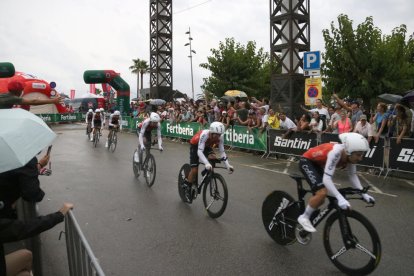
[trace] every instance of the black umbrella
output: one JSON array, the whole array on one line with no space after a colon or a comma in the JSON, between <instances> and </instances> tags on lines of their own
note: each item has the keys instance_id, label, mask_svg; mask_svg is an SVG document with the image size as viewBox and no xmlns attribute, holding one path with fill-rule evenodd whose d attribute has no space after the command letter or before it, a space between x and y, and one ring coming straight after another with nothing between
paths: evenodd
<instances>
[{"instance_id":1,"label":"black umbrella","mask_svg":"<svg viewBox=\"0 0 414 276\"><path fill-rule=\"evenodd\" d=\"M403 97L400 95L394 94L390 94L386 93L378 96L377 97L387 103L399 103Z\"/></svg>"},{"instance_id":2,"label":"black umbrella","mask_svg":"<svg viewBox=\"0 0 414 276\"><path fill-rule=\"evenodd\" d=\"M224 96L220 98L222 101L227 102L236 102L236 99L234 97L230 96Z\"/></svg>"},{"instance_id":3,"label":"black umbrella","mask_svg":"<svg viewBox=\"0 0 414 276\"><path fill-rule=\"evenodd\" d=\"M401 104L402 104L408 107L414 108L414 90L410 90L409 92L408 90L401 100Z\"/></svg>"}]
</instances>

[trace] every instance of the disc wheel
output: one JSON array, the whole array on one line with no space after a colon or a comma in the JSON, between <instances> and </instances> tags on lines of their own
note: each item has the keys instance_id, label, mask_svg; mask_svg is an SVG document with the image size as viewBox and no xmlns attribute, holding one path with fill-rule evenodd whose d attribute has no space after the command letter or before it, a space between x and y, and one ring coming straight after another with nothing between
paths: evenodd
<instances>
[{"instance_id":1,"label":"disc wheel","mask_svg":"<svg viewBox=\"0 0 414 276\"><path fill-rule=\"evenodd\" d=\"M189 171L190 173L191 168L190 164L184 164L181 168L178 175L178 192L180 197L183 202L188 203L189 203L186 198L185 196L185 192L182 186L184 182L184 180L188 177Z\"/></svg>"},{"instance_id":2,"label":"disc wheel","mask_svg":"<svg viewBox=\"0 0 414 276\"><path fill-rule=\"evenodd\" d=\"M336 212L329 216L325 225L323 234L324 246L329 258L339 270L349 275L365 275L370 273L375 270L379 263L381 258L381 243L377 232L371 222L360 213L352 210L345 213L345 223L348 227L349 237L349 243L346 247L343 241L347 239L342 236L340 221L340 214Z\"/></svg>"},{"instance_id":3,"label":"disc wheel","mask_svg":"<svg viewBox=\"0 0 414 276\"><path fill-rule=\"evenodd\" d=\"M203 192L203 200L205 208L208 214L212 218L217 218L221 216L224 212L226 208L228 200L228 191L226 183L224 179L220 174L214 173L211 177L210 181L204 185Z\"/></svg>"},{"instance_id":4,"label":"disc wheel","mask_svg":"<svg viewBox=\"0 0 414 276\"><path fill-rule=\"evenodd\" d=\"M281 191L274 191L267 196L262 205L262 220L266 231L275 242L282 245L288 245L293 243L296 241L295 230L297 222L297 218L300 212L299 207L293 198L288 193Z\"/></svg>"},{"instance_id":5,"label":"disc wheel","mask_svg":"<svg viewBox=\"0 0 414 276\"><path fill-rule=\"evenodd\" d=\"M114 152L116 148L117 144L117 136L116 134L112 134L111 137L111 142L108 146L108 150L109 149L112 151L110 152Z\"/></svg>"}]
</instances>

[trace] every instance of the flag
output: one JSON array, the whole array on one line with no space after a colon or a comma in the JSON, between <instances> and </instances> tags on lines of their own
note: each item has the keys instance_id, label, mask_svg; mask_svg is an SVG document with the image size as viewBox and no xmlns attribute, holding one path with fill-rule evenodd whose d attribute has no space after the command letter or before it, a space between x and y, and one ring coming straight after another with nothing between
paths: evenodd
<instances>
[{"instance_id":1,"label":"flag","mask_svg":"<svg viewBox=\"0 0 414 276\"><path fill-rule=\"evenodd\" d=\"M75 97L75 91L76 90L72 89L70 91L70 99L74 99Z\"/></svg>"},{"instance_id":2,"label":"flag","mask_svg":"<svg viewBox=\"0 0 414 276\"><path fill-rule=\"evenodd\" d=\"M96 94L95 88L95 84L90 84L90 93L92 94Z\"/></svg>"}]
</instances>

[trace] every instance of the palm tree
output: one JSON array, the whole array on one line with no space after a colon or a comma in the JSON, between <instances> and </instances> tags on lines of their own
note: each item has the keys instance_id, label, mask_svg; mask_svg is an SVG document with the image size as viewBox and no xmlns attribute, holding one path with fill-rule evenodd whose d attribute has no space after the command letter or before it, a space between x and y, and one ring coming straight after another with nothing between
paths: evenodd
<instances>
[{"instance_id":1,"label":"palm tree","mask_svg":"<svg viewBox=\"0 0 414 276\"><path fill-rule=\"evenodd\" d=\"M149 65L148 67L147 61L138 59L133 59L133 65L129 67L132 73L137 74L137 97L140 97L139 92L139 75L141 78L141 86L140 88L142 91L143 87L143 75L146 73L148 73Z\"/></svg>"}]
</instances>

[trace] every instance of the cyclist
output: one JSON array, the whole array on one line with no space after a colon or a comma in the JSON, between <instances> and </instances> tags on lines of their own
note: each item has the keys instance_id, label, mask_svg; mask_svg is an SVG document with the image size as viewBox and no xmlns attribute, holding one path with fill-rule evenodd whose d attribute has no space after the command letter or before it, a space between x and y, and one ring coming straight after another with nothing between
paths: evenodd
<instances>
[{"instance_id":1,"label":"cyclist","mask_svg":"<svg viewBox=\"0 0 414 276\"><path fill-rule=\"evenodd\" d=\"M193 189L196 189L197 185L194 181L198 172L199 159L205 165L205 169L212 170L212 166L206 157L207 155L211 159L215 159L215 155L213 149L212 150L213 145L218 145L219 150L221 154L222 159L224 159L226 167L231 174L235 169L228 162L226 154L224 150L224 136L225 128L222 122L213 122L208 129L198 131L190 140L190 162L191 170L189 174L187 179L183 182L183 187L186 193L187 200L190 200L189 189L187 188L191 187L192 183L194 184Z\"/></svg>"},{"instance_id":2,"label":"cyclist","mask_svg":"<svg viewBox=\"0 0 414 276\"><path fill-rule=\"evenodd\" d=\"M157 128L158 143L158 147L160 151L163 151L161 135L161 126L160 121L161 121L160 117L157 113L153 112L151 112L150 117L141 122L138 126L138 128L137 132L139 132L138 137L139 135L139 147L143 152L145 149L145 144L151 143L151 133L153 129ZM137 152L136 152L134 156L134 160L135 162L139 162L139 156Z\"/></svg>"},{"instance_id":3,"label":"cyclist","mask_svg":"<svg viewBox=\"0 0 414 276\"><path fill-rule=\"evenodd\" d=\"M108 123L109 132L107 137L107 141L106 142L105 147L108 147L108 141L112 131L115 131L122 130L122 120L121 115L119 111L114 111L114 113L110 115Z\"/></svg>"},{"instance_id":4,"label":"cyclist","mask_svg":"<svg viewBox=\"0 0 414 276\"><path fill-rule=\"evenodd\" d=\"M103 120L102 115L100 109L96 109L94 114L93 115L92 122L93 134L90 139L90 141L93 141L94 137L94 135L97 130L97 128L99 132L103 125Z\"/></svg>"},{"instance_id":5,"label":"cyclist","mask_svg":"<svg viewBox=\"0 0 414 276\"><path fill-rule=\"evenodd\" d=\"M369 150L369 145L365 137L357 133L343 133L338 136L342 144L325 143L310 149L303 154L299 162L299 168L305 177L311 188L314 194L309 200L304 213L298 217L298 223L302 225L304 229L309 232L314 232L316 231L309 219L314 211L323 204L328 193L337 198L339 207L343 209L347 209L351 207L349 202L342 196L336 188L332 180L336 168L347 168L349 179L354 188L362 189L359 178L356 173L356 163L362 160L365 152ZM361 195L366 202L376 202L373 197L365 193Z\"/></svg>"},{"instance_id":6,"label":"cyclist","mask_svg":"<svg viewBox=\"0 0 414 276\"><path fill-rule=\"evenodd\" d=\"M101 115L102 117L103 125L102 130L106 125L106 113L104 109L105 108L100 108Z\"/></svg>"},{"instance_id":7,"label":"cyclist","mask_svg":"<svg viewBox=\"0 0 414 276\"><path fill-rule=\"evenodd\" d=\"M86 133L88 134L88 130L91 126L93 115L93 110L91 109L90 108L86 114L85 122L87 123Z\"/></svg>"}]
</instances>

